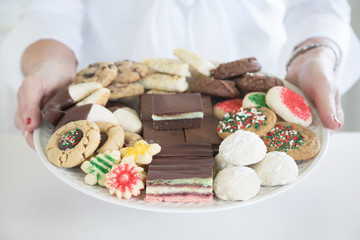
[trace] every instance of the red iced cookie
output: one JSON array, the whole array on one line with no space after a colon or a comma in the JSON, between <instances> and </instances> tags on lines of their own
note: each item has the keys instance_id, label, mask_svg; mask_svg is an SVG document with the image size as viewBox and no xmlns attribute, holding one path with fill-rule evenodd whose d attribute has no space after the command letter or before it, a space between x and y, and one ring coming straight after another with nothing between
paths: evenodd
<instances>
[{"instance_id":1,"label":"red iced cookie","mask_svg":"<svg viewBox=\"0 0 360 240\"><path fill-rule=\"evenodd\" d=\"M219 119L222 119L225 114L234 110L240 109L242 106L242 101L244 101L240 98L236 98L238 99L232 99L221 102L218 103L214 105L213 110L214 115Z\"/></svg>"}]
</instances>

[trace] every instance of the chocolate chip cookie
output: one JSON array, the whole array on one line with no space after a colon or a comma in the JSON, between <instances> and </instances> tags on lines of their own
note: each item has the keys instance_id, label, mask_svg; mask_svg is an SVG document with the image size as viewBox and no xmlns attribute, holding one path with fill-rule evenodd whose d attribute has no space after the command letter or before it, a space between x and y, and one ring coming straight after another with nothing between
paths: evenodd
<instances>
[{"instance_id":1,"label":"chocolate chip cookie","mask_svg":"<svg viewBox=\"0 0 360 240\"><path fill-rule=\"evenodd\" d=\"M110 91L110 95L109 99L111 100L129 97L136 96L140 95L144 93L144 88L141 84L137 83L123 83L115 82L115 80L112 84L107 87Z\"/></svg>"},{"instance_id":2,"label":"chocolate chip cookie","mask_svg":"<svg viewBox=\"0 0 360 240\"><path fill-rule=\"evenodd\" d=\"M91 64L86 68L77 73L75 77L75 82L76 84L80 83L89 82L100 82L104 88L105 87L108 86L115 78L117 75L117 69L115 65L111 63L107 62L97 62L92 64Z\"/></svg>"},{"instance_id":3,"label":"chocolate chip cookie","mask_svg":"<svg viewBox=\"0 0 360 240\"><path fill-rule=\"evenodd\" d=\"M125 60L123 61L119 61L115 62L115 66L117 67L117 75L115 79L115 82L122 83L131 83L137 81L148 73L148 67L145 65L138 62Z\"/></svg>"}]
</instances>

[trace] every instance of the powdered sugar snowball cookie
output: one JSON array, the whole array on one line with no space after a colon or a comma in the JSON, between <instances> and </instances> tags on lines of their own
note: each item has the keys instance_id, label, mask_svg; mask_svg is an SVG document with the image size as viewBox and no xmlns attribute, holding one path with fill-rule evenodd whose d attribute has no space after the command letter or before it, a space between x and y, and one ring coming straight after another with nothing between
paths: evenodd
<instances>
[{"instance_id":1,"label":"powdered sugar snowball cookie","mask_svg":"<svg viewBox=\"0 0 360 240\"><path fill-rule=\"evenodd\" d=\"M290 183L295 180L298 175L298 167L294 159L286 153L274 151L275 152L270 152L266 154L263 160L252 166L255 171L262 181L262 186L272 186L285 185Z\"/></svg>"},{"instance_id":2,"label":"powdered sugar snowball cookie","mask_svg":"<svg viewBox=\"0 0 360 240\"><path fill-rule=\"evenodd\" d=\"M310 126L312 122L312 116L311 109L305 98L299 94L293 91L288 88L279 86L271 88L266 94L266 98L265 99L268 106L277 114L287 122L295 123L306 127Z\"/></svg>"},{"instance_id":3,"label":"powdered sugar snowball cookie","mask_svg":"<svg viewBox=\"0 0 360 240\"><path fill-rule=\"evenodd\" d=\"M113 166L111 171L106 174L107 179L104 185L109 189L110 195L116 195L120 199L122 198L129 199L133 196L137 196L141 194L141 189L144 189L144 182L146 175L143 168L139 167L133 163L120 163L117 167L117 165Z\"/></svg>"},{"instance_id":4,"label":"powdered sugar snowball cookie","mask_svg":"<svg viewBox=\"0 0 360 240\"><path fill-rule=\"evenodd\" d=\"M222 141L219 147L219 156L226 162L235 165L248 165L256 163L262 160L265 156L267 150L266 146L262 140L257 134L247 131L239 130L232 134Z\"/></svg>"},{"instance_id":5,"label":"powdered sugar snowball cookie","mask_svg":"<svg viewBox=\"0 0 360 240\"><path fill-rule=\"evenodd\" d=\"M225 161L221 155L217 154L215 157L215 171L218 172L225 168L230 167L236 166Z\"/></svg>"},{"instance_id":6,"label":"powdered sugar snowball cookie","mask_svg":"<svg viewBox=\"0 0 360 240\"><path fill-rule=\"evenodd\" d=\"M235 166L233 167L225 168L220 171L216 176L214 182L214 190L215 194L219 199L226 200L248 200L254 197L260 191L261 183L260 179L254 170L248 167L240 166Z\"/></svg>"}]
</instances>

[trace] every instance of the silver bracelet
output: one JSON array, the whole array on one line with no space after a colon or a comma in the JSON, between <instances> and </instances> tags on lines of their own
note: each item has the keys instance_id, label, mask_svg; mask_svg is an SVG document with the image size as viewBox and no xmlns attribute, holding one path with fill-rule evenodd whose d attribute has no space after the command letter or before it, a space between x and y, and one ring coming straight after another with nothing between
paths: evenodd
<instances>
[{"instance_id":1,"label":"silver bracelet","mask_svg":"<svg viewBox=\"0 0 360 240\"><path fill-rule=\"evenodd\" d=\"M293 53L292 57L291 57L286 65L286 70L288 71L289 68L294 59L300 55L312 49L320 47L324 47L328 48L334 53L335 59L334 71L336 71L339 59L337 54L334 48L326 44L318 43L311 43L313 44L309 44L295 50Z\"/></svg>"}]
</instances>

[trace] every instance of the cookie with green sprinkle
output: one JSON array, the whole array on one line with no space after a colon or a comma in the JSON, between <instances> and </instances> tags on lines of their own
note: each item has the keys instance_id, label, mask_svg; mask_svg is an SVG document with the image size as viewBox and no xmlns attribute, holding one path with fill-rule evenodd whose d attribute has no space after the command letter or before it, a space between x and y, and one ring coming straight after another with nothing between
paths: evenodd
<instances>
[{"instance_id":1,"label":"cookie with green sprinkle","mask_svg":"<svg viewBox=\"0 0 360 240\"><path fill-rule=\"evenodd\" d=\"M247 94L246 94L243 100L243 102L242 106L245 107L265 107L269 108L267 104L266 103L265 98L266 94L263 92L251 92Z\"/></svg>"},{"instance_id":2,"label":"cookie with green sprinkle","mask_svg":"<svg viewBox=\"0 0 360 240\"><path fill-rule=\"evenodd\" d=\"M267 147L268 152L275 151L285 152L289 155L296 161L308 160L316 156L320 150L320 142L316 134L311 130L298 124L295 124L287 122L277 122L275 126L262 138L264 142Z\"/></svg>"},{"instance_id":3,"label":"cookie with green sprinkle","mask_svg":"<svg viewBox=\"0 0 360 240\"><path fill-rule=\"evenodd\" d=\"M219 122L217 129L218 135L223 139L230 135L238 130L242 130L254 132L256 134L261 137L271 130L275 124L277 119L275 113L271 110L267 108L263 107L252 107L247 108L241 107L241 108L225 114L223 118Z\"/></svg>"}]
</instances>

